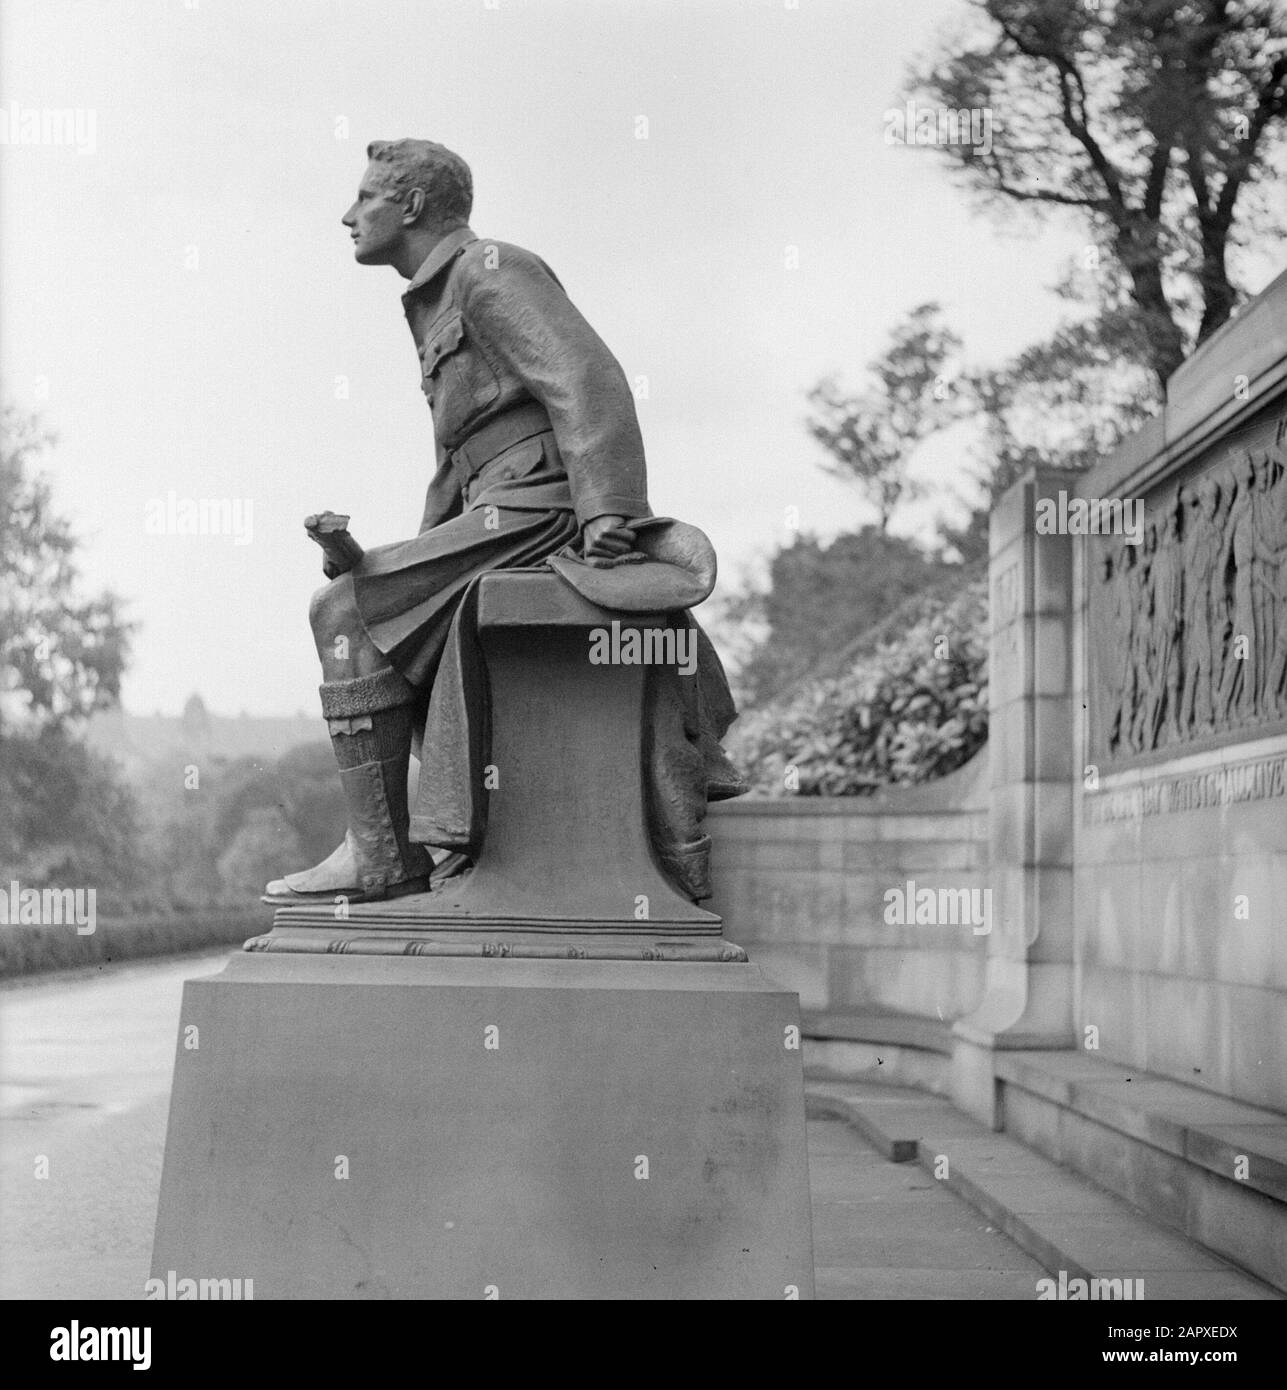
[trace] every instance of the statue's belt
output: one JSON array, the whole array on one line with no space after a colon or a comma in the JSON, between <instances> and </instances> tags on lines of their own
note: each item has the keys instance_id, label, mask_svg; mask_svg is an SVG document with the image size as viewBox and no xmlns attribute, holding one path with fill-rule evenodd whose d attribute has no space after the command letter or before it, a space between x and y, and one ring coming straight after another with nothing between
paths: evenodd
<instances>
[{"instance_id":1,"label":"statue's belt","mask_svg":"<svg viewBox=\"0 0 1287 1390\"><path fill-rule=\"evenodd\" d=\"M469 437L450 452L451 462L463 489L493 460L510 448L534 436L551 430L551 423L545 408L537 402L530 402L511 409L471 433Z\"/></svg>"}]
</instances>

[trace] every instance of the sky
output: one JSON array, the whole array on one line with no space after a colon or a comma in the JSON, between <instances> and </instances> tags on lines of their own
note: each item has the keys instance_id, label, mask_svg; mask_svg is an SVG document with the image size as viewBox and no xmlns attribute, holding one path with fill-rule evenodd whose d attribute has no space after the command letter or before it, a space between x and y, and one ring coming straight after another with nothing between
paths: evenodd
<instances>
[{"instance_id":1,"label":"sky","mask_svg":"<svg viewBox=\"0 0 1287 1390\"><path fill-rule=\"evenodd\" d=\"M305 613L321 561L300 523L321 508L351 513L353 535L367 547L414 535L433 466L432 430L395 270L357 266L340 218L353 199L370 139L430 137L463 154L475 173L474 230L533 250L549 264L635 384L654 511L698 524L716 543L724 588L737 585L788 539L787 516L825 538L874 519L860 493L820 471L821 452L804 428L807 389L830 372L852 383L914 305L937 299L975 362L998 361L1047 334L1064 311L1050 288L1085 238L1069 225L1004 233L982 215L933 151L886 143L884 113L899 103L906 66L966 23L960 0L181 0L5 0L0 7L0 111L72 109L80 114L77 143L0 146L0 375L9 398L38 409L59 440L47 461L59 505L82 535L85 583L119 592L140 627L123 693L127 710L176 712L195 690L216 714L316 712L318 673ZM185 501L222 501L234 534L175 534ZM964 486L962 457L940 450L921 465L931 483ZM924 509L901 524L924 530Z\"/></svg>"}]
</instances>

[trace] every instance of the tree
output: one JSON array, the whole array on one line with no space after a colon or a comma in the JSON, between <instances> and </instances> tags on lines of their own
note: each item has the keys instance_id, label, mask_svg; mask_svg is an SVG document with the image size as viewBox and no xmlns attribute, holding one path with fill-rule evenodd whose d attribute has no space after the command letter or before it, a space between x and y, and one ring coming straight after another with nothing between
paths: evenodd
<instances>
[{"instance_id":1,"label":"tree","mask_svg":"<svg viewBox=\"0 0 1287 1390\"><path fill-rule=\"evenodd\" d=\"M893 329L887 349L869 365L867 386L856 394L845 392L832 377L819 383L807 394L812 410L806 426L828 454L822 469L860 487L877 510L878 524L839 536L827 546L807 534L772 556L766 589L749 589L724 601L720 621L741 628L743 654L735 677L740 697L752 704L761 704L807 674L816 664L882 619L902 599L944 576L944 562L888 530L898 504L922 490L908 477L908 464L919 443L960 417L967 404L958 394L960 338L942 323L940 306L931 302L918 305ZM756 631L758 640L744 640L749 631Z\"/></svg>"},{"instance_id":2,"label":"tree","mask_svg":"<svg viewBox=\"0 0 1287 1390\"><path fill-rule=\"evenodd\" d=\"M1000 366L965 372L957 386L962 416L976 419L981 431L974 451L979 465L973 474L983 493L982 505L973 508L965 524L958 528L940 524L939 542L967 564L987 554L989 512L994 502L1030 467L1039 464L1075 470L1088 470L1143 424L1157 408L1150 370L1142 366L1132 344L1138 326L1134 316L1118 302L1102 302L1096 318L1063 323L1049 339L1025 349ZM1075 295L1075 289L1064 287L1066 298Z\"/></svg>"},{"instance_id":3,"label":"tree","mask_svg":"<svg viewBox=\"0 0 1287 1390\"><path fill-rule=\"evenodd\" d=\"M139 787L152 857L158 865L158 894L181 909L210 906L249 892L259 893L267 880L325 858L345 834L347 817L330 746L321 740L289 749L275 760L212 757L202 765L199 795L179 788L171 762L161 758L148 770Z\"/></svg>"},{"instance_id":4,"label":"tree","mask_svg":"<svg viewBox=\"0 0 1287 1390\"><path fill-rule=\"evenodd\" d=\"M939 305L927 303L917 306L893 332L887 352L870 364L871 386L859 395L847 394L832 377L821 381L807 394L814 411L807 422L808 429L831 457L821 466L832 475L859 484L877 510L879 530L884 535L896 506L919 491L907 475L907 461L916 444L954 417L948 366L961 346L958 337L939 323Z\"/></svg>"},{"instance_id":5,"label":"tree","mask_svg":"<svg viewBox=\"0 0 1287 1390\"><path fill-rule=\"evenodd\" d=\"M231 902L254 900L266 883L283 872L283 865L304 864L304 851L292 826L280 809L275 807L255 807L249 811L245 820L216 862L224 895Z\"/></svg>"},{"instance_id":6,"label":"tree","mask_svg":"<svg viewBox=\"0 0 1287 1390\"><path fill-rule=\"evenodd\" d=\"M1071 469L1089 468L1142 423L1156 408L1151 376L1138 362L1138 324L1124 301L1121 283L1110 275L1089 285L1072 274L1057 288L1065 299L1097 299L1096 316L1063 324L1050 339L1026 349L1001 366L970 370L960 363L961 338L941 322L937 304L920 305L893 331L891 348L870 369L878 386L864 395L847 397L825 382L809 394L815 405L825 401L825 424L815 417L810 431L833 455L825 471L864 483L881 507L881 533L885 533L891 511L908 492L907 463L914 450L933 433L970 420L978 426L974 478L984 497L961 527L939 522L937 549L968 565L987 553L987 519L991 504L1028 467L1039 462ZM742 620L767 614L744 605L729 612ZM753 669L764 669L763 655L752 657Z\"/></svg>"},{"instance_id":7,"label":"tree","mask_svg":"<svg viewBox=\"0 0 1287 1390\"><path fill-rule=\"evenodd\" d=\"M1104 0L1094 5L1067 0L974 0L982 31L975 46L955 46L914 73L909 94L954 110L989 109L996 114L990 141L937 144L989 206L1071 211L1106 246L1126 288L1132 332L1117 337L1119 348L1129 342L1161 386L1191 350L1227 320L1242 297L1227 263L1238 238L1262 222L1251 200L1282 147L1287 109L1287 14L1271 0Z\"/></svg>"},{"instance_id":8,"label":"tree","mask_svg":"<svg viewBox=\"0 0 1287 1390\"><path fill-rule=\"evenodd\" d=\"M34 731L0 736L0 859L6 883L11 875L27 885L85 885L113 894L115 904L136 899L150 877L142 842L136 799L119 777L115 763L93 750L61 725L50 723Z\"/></svg>"},{"instance_id":9,"label":"tree","mask_svg":"<svg viewBox=\"0 0 1287 1390\"><path fill-rule=\"evenodd\" d=\"M802 677L822 660L883 619L899 601L945 574L945 568L909 542L873 526L839 536L827 546L807 534L774 555L770 563L768 588L731 601L729 617L757 618L765 634L736 672L739 694L752 705L762 703Z\"/></svg>"},{"instance_id":10,"label":"tree","mask_svg":"<svg viewBox=\"0 0 1287 1390\"><path fill-rule=\"evenodd\" d=\"M80 577L75 561L76 540L68 521L55 512L49 481L35 470L35 463L54 440L36 419L7 403L0 408L0 732L5 727L6 699L20 721L37 725L75 723L117 699L133 626L122 618L120 600L110 593L87 597L80 593Z\"/></svg>"},{"instance_id":11,"label":"tree","mask_svg":"<svg viewBox=\"0 0 1287 1390\"><path fill-rule=\"evenodd\" d=\"M7 404L0 408L0 860L8 871L31 886L81 884L109 891L122 904L132 901L147 879L146 855L141 851L136 801L111 762L88 748L80 737L83 718L117 697L132 628L120 618L119 601L110 594L86 597L80 591L75 539L68 523L54 508L49 482L33 466L53 440L36 419Z\"/></svg>"}]
</instances>

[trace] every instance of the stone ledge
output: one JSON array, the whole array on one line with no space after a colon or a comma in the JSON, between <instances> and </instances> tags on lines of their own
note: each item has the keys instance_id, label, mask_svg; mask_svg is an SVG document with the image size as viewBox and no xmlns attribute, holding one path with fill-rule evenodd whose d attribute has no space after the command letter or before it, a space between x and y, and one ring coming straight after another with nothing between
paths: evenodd
<instances>
[{"instance_id":1,"label":"stone ledge","mask_svg":"<svg viewBox=\"0 0 1287 1390\"><path fill-rule=\"evenodd\" d=\"M806 1038L883 1044L917 1048L950 1056L953 1045L951 1024L891 1010L873 1009L846 1011L802 1010L802 1033Z\"/></svg>"},{"instance_id":2,"label":"stone ledge","mask_svg":"<svg viewBox=\"0 0 1287 1390\"><path fill-rule=\"evenodd\" d=\"M1277 1201L1287 1203L1287 1116L1080 1053L1064 1054L1009 1052L996 1055L997 1079L1032 1093L1094 1121ZM1234 1179L1235 1158L1245 1155L1249 1161L1246 1179Z\"/></svg>"}]
</instances>

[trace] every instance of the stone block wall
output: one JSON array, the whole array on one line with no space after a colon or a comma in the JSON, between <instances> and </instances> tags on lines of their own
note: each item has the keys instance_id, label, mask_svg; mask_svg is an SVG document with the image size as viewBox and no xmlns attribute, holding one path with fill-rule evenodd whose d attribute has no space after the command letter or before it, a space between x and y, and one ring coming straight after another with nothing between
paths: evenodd
<instances>
[{"instance_id":1,"label":"stone block wall","mask_svg":"<svg viewBox=\"0 0 1287 1390\"><path fill-rule=\"evenodd\" d=\"M887 890L907 888L987 888L986 750L964 768L938 783L868 798L742 799L712 806L708 819L715 846L712 869L716 897L707 906L724 916L726 936L744 947L772 979L799 992L804 1010L846 1011L887 1009L950 1022L976 1007L982 988L986 938L967 925L889 925L885 919Z\"/></svg>"}]
</instances>

